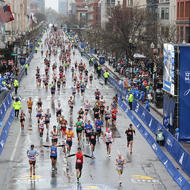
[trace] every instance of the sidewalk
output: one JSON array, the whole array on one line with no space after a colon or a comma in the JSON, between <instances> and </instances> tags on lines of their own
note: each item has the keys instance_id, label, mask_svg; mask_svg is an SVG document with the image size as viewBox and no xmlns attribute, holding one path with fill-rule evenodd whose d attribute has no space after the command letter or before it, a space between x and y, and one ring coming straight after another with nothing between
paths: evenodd
<instances>
[{"instance_id":1,"label":"sidewalk","mask_svg":"<svg viewBox=\"0 0 190 190\"><path fill-rule=\"evenodd\" d=\"M151 111L150 111L157 120L162 120L163 118L163 109L158 108L152 103L150 103L151 109ZM103 66L103 67L107 67L111 73L117 77L117 81L118 80L123 77L123 76L118 73L115 72L113 67L111 67L108 63L108 61L106 61L104 65ZM98 56L94 54L92 55L98 60L99 60Z\"/></svg>"}]
</instances>

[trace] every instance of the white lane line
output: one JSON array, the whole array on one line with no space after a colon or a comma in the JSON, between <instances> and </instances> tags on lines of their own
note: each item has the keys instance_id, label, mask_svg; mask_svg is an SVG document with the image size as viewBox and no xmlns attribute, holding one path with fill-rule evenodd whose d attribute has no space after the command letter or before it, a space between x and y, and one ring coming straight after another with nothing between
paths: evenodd
<instances>
[{"instance_id":1,"label":"white lane line","mask_svg":"<svg viewBox=\"0 0 190 190\"><path fill-rule=\"evenodd\" d=\"M12 152L11 156L10 161L13 161L15 156L16 151L18 144L18 143L20 139L21 133L20 131L17 137L16 141L13 152Z\"/></svg>"}]
</instances>

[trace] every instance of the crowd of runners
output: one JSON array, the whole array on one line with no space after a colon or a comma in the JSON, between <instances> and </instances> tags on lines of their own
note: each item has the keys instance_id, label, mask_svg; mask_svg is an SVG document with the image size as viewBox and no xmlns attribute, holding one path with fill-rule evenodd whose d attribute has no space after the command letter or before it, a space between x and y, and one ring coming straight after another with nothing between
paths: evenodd
<instances>
[{"instance_id":1,"label":"crowd of runners","mask_svg":"<svg viewBox=\"0 0 190 190\"><path fill-rule=\"evenodd\" d=\"M83 161L84 156L95 160L95 151L96 143L105 143L107 152L107 157L111 158L111 147L114 140L114 130L117 126L118 100L118 95L113 96L111 103L106 101L101 93L100 89L96 89L94 93L94 101L92 102L85 98L86 89L93 87L93 80L95 80L95 73L87 69L93 65L90 61L88 66L83 62L82 58L78 60L75 56L76 50L72 41L69 41L63 31L56 31L52 30L48 32L44 41L41 45L41 55L44 59L44 67L36 67L36 84L37 88L42 88L47 94L51 94L51 103L55 108L55 115L52 114L50 108L44 109L46 102L39 97L37 102L33 101L32 97L29 97L27 101L28 112L21 110L20 117L21 128L24 132L24 124L27 116L30 120L32 118L33 112L36 117L36 124L39 130L39 138L41 138L41 146L45 147L50 149L50 157L52 164L52 172L57 172L56 164L58 155L57 150L58 147L62 148L66 159L73 156L76 156L76 175L78 184L82 173ZM69 119L63 114L65 109L61 103L55 103L55 94L62 96L61 93L66 86L68 79L66 73L72 73L72 87L70 96L59 97L67 100L69 109L68 112L73 118L73 123L69 122ZM26 153L29 159L30 169L30 176L35 175L36 158L39 154L33 143ZM124 131L127 136L127 143L126 147L130 147L130 152L132 155L133 135L135 132L131 123L128 128ZM123 171L123 168L126 161L122 155L119 152L116 161L116 165L119 177L119 183L122 183L120 177ZM80 96L83 103L79 110L75 110L76 104L76 96ZM42 141L45 132L51 139L51 143L47 145ZM77 153L72 153L73 138L77 138ZM91 151L90 155L85 154L83 151L83 146L89 146ZM73 110L77 111L77 117L73 117ZM55 117L55 124L50 120ZM74 57L76 61L72 61Z\"/></svg>"}]
</instances>

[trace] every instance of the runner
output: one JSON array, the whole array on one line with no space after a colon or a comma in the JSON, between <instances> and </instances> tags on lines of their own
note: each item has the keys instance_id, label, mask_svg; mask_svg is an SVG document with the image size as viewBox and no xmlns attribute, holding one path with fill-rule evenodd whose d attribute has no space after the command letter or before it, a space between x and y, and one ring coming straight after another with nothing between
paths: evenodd
<instances>
[{"instance_id":1,"label":"runner","mask_svg":"<svg viewBox=\"0 0 190 190\"><path fill-rule=\"evenodd\" d=\"M107 130L107 132L105 132L104 137L104 142L106 143L107 153L110 158L111 156L111 147L113 139L113 135L109 127Z\"/></svg>"},{"instance_id":2,"label":"runner","mask_svg":"<svg viewBox=\"0 0 190 190\"><path fill-rule=\"evenodd\" d=\"M67 127L66 128L67 124L67 121L64 117L63 115L60 119L60 124L61 128L62 138L64 139Z\"/></svg>"},{"instance_id":3,"label":"runner","mask_svg":"<svg viewBox=\"0 0 190 190\"><path fill-rule=\"evenodd\" d=\"M25 114L22 109L20 115L20 116L21 130L24 131L24 124L26 115Z\"/></svg>"},{"instance_id":4,"label":"runner","mask_svg":"<svg viewBox=\"0 0 190 190\"><path fill-rule=\"evenodd\" d=\"M105 113L105 107L103 103L101 103L100 106L100 116L102 121L103 121L103 117Z\"/></svg>"},{"instance_id":5,"label":"runner","mask_svg":"<svg viewBox=\"0 0 190 190\"><path fill-rule=\"evenodd\" d=\"M108 105L106 111L105 109L105 113L106 127L106 131L109 127L109 124L111 113Z\"/></svg>"},{"instance_id":6,"label":"runner","mask_svg":"<svg viewBox=\"0 0 190 190\"><path fill-rule=\"evenodd\" d=\"M49 134L49 130L50 120L51 116L50 109L48 108L46 113L44 115L45 123L47 131L47 134Z\"/></svg>"},{"instance_id":7,"label":"runner","mask_svg":"<svg viewBox=\"0 0 190 190\"><path fill-rule=\"evenodd\" d=\"M114 110L113 108L111 112L112 116L112 127L114 127L115 129L116 125L117 111L117 109L115 107Z\"/></svg>"},{"instance_id":8,"label":"runner","mask_svg":"<svg viewBox=\"0 0 190 190\"><path fill-rule=\"evenodd\" d=\"M90 135L92 131L93 127L91 124L90 120L87 121L89 122L85 124L85 128L86 138L86 143L89 144L90 139Z\"/></svg>"},{"instance_id":9,"label":"runner","mask_svg":"<svg viewBox=\"0 0 190 190\"><path fill-rule=\"evenodd\" d=\"M57 145L58 139L58 131L56 126L54 124L53 129L51 132L52 140L52 144L54 141Z\"/></svg>"},{"instance_id":10,"label":"runner","mask_svg":"<svg viewBox=\"0 0 190 190\"><path fill-rule=\"evenodd\" d=\"M76 156L76 171L77 183L80 183L79 180L82 174L83 160L83 156L90 158L92 158L92 156L87 155L81 152L81 148L79 146L78 149L77 153L69 155L70 156L66 156L69 157Z\"/></svg>"},{"instance_id":11,"label":"runner","mask_svg":"<svg viewBox=\"0 0 190 190\"><path fill-rule=\"evenodd\" d=\"M35 172L36 158L39 154L37 150L35 148L34 150L34 145L32 144L30 148L30 149L27 150L27 157L29 158L30 170L30 177L32 177L32 170L33 172L33 176L35 176Z\"/></svg>"},{"instance_id":12,"label":"runner","mask_svg":"<svg viewBox=\"0 0 190 190\"><path fill-rule=\"evenodd\" d=\"M39 119L39 125L40 137L43 137L44 126L44 122L43 117L42 115Z\"/></svg>"},{"instance_id":13,"label":"runner","mask_svg":"<svg viewBox=\"0 0 190 190\"><path fill-rule=\"evenodd\" d=\"M131 124L130 123L129 127L125 132L125 133L127 136L127 148L128 148L130 144L130 154L132 154L133 142L133 132L135 135L135 130L133 129L133 125Z\"/></svg>"},{"instance_id":14,"label":"runner","mask_svg":"<svg viewBox=\"0 0 190 190\"><path fill-rule=\"evenodd\" d=\"M72 94L75 99L76 91L76 87L74 83L74 86L72 88Z\"/></svg>"},{"instance_id":15,"label":"runner","mask_svg":"<svg viewBox=\"0 0 190 190\"><path fill-rule=\"evenodd\" d=\"M90 84L92 85L93 78L93 74L91 73L90 77L89 75Z\"/></svg>"},{"instance_id":16,"label":"runner","mask_svg":"<svg viewBox=\"0 0 190 190\"><path fill-rule=\"evenodd\" d=\"M123 156L119 153L117 158L116 159L116 166L118 174L119 180L120 187L122 185L121 176L123 172L123 167L126 162L126 161Z\"/></svg>"},{"instance_id":17,"label":"runner","mask_svg":"<svg viewBox=\"0 0 190 190\"><path fill-rule=\"evenodd\" d=\"M97 89L96 88L95 95L95 99L98 100L99 100L100 94L101 94L99 90Z\"/></svg>"},{"instance_id":18,"label":"runner","mask_svg":"<svg viewBox=\"0 0 190 190\"><path fill-rule=\"evenodd\" d=\"M27 102L28 111L30 116L30 120L31 118L32 110L33 102L31 97L30 96Z\"/></svg>"},{"instance_id":19,"label":"runner","mask_svg":"<svg viewBox=\"0 0 190 190\"><path fill-rule=\"evenodd\" d=\"M56 142L53 142L51 146L45 145L42 146L50 148L50 158L52 162L52 171L57 171L56 163L57 161L57 147L62 147L66 146L64 144L62 145L57 145Z\"/></svg>"},{"instance_id":20,"label":"runner","mask_svg":"<svg viewBox=\"0 0 190 190\"><path fill-rule=\"evenodd\" d=\"M96 142L96 134L93 128L92 131L90 134L90 138L91 150L91 156L94 157L94 153Z\"/></svg>"},{"instance_id":21,"label":"runner","mask_svg":"<svg viewBox=\"0 0 190 190\"><path fill-rule=\"evenodd\" d=\"M86 117L89 111L90 105L90 104L87 99L84 104L85 112L84 116L85 115Z\"/></svg>"},{"instance_id":22,"label":"runner","mask_svg":"<svg viewBox=\"0 0 190 190\"><path fill-rule=\"evenodd\" d=\"M78 140L78 145L80 145L82 133L84 129L83 124L82 126L82 122L79 117L78 120L75 125L76 129L77 136Z\"/></svg>"},{"instance_id":23,"label":"runner","mask_svg":"<svg viewBox=\"0 0 190 190\"><path fill-rule=\"evenodd\" d=\"M66 143L67 149L67 154L69 155L71 150L72 144L72 138L74 137L74 133L71 129L73 128L69 127L68 126L68 131L65 132L67 133L65 133L67 137Z\"/></svg>"},{"instance_id":24,"label":"runner","mask_svg":"<svg viewBox=\"0 0 190 190\"><path fill-rule=\"evenodd\" d=\"M101 130L103 123L103 122L104 121L100 120L100 116L99 119L98 117L95 123L96 128L97 138L97 139L99 143L99 138L101 135L102 131Z\"/></svg>"},{"instance_id":25,"label":"runner","mask_svg":"<svg viewBox=\"0 0 190 190\"><path fill-rule=\"evenodd\" d=\"M98 104L99 103L95 103L93 110L94 112L94 119L97 120L95 119L99 118L99 114L100 110Z\"/></svg>"},{"instance_id":26,"label":"runner","mask_svg":"<svg viewBox=\"0 0 190 190\"><path fill-rule=\"evenodd\" d=\"M85 88L86 88L84 83L83 81L80 87L81 91L81 95L84 96Z\"/></svg>"},{"instance_id":27,"label":"runner","mask_svg":"<svg viewBox=\"0 0 190 190\"><path fill-rule=\"evenodd\" d=\"M58 102L58 107L56 109L56 113L57 121L60 119L62 112L61 104L59 103Z\"/></svg>"},{"instance_id":28,"label":"runner","mask_svg":"<svg viewBox=\"0 0 190 190\"><path fill-rule=\"evenodd\" d=\"M73 112L74 101L72 96L70 96L70 100L69 98L68 102L70 109L70 114L74 113Z\"/></svg>"}]
</instances>

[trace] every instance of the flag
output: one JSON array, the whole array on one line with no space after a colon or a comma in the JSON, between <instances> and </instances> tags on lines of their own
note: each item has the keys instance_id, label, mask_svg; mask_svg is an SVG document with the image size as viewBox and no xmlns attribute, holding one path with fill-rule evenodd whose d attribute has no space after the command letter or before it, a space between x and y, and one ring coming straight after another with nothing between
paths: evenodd
<instances>
[{"instance_id":1,"label":"flag","mask_svg":"<svg viewBox=\"0 0 190 190\"><path fill-rule=\"evenodd\" d=\"M30 20L30 25L33 30L34 23L33 16L33 15L31 13Z\"/></svg>"},{"instance_id":2,"label":"flag","mask_svg":"<svg viewBox=\"0 0 190 190\"><path fill-rule=\"evenodd\" d=\"M2 8L0 8L0 22L3 24L7 23L14 20L13 13L12 15L11 9L9 5L6 5Z\"/></svg>"}]
</instances>

